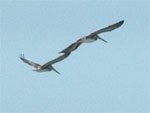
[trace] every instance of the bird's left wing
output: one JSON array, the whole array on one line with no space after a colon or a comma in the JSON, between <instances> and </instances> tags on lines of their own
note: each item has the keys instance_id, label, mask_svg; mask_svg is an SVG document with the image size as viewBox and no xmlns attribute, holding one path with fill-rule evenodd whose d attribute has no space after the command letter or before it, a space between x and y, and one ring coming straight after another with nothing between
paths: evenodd
<instances>
[{"instance_id":1,"label":"bird's left wing","mask_svg":"<svg viewBox=\"0 0 150 113\"><path fill-rule=\"evenodd\" d=\"M94 32L89 35L89 36L94 35L96 35L104 32L108 32L120 27L124 22L124 20L118 22L114 24L113 24L101 29Z\"/></svg>"},{"instance_id":2,"label":"bird's left wing","mask_svg":"<svg viewBox=\"0 0 150 113\"><path fill-rule=\"evenodd\" d=\"M24 54L21 54L19 57L21 60L29 65L34 66L32 67L37 67L41 65L39 64L38 64L29 60L27 60L24 56Z\"/></svg>"},{"instance_id":3,"label":"bird's left wing","mask_svg":"<svg viewBox=\"0 0 150 113\"><path fill-rule=\"evenodd\" d=\"M55 59L48 62L41 66L43 67L40 68L45 68L51 66L52 66L52 64L59 62L63 60L71 54L69 53L65 53L67 54L64 54L56 58Z\"/></svg>"}]
</instances>

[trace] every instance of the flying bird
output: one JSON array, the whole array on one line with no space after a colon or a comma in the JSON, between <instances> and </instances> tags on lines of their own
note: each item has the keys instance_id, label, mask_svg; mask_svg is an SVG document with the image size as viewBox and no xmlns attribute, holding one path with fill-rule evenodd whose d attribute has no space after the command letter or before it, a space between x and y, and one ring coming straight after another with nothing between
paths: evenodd
<instances>
[{"instance_id":1,"label":"flying bird","mask_svg":"<svg viewBox=\"0 0 150 113\"><path fill-rule=\"evenodd\" d=\"M42 65L39 64L29 60L24 57L24 54L22 54L20 55L20 59L24 62L33 67L33 71L41 72L45 72L53 70L54 71L58 74L60 74L60 72L59 72L51 65L61 61L70 55L70 53L66 53L68 54L64 54L56 58L55 59L48 62Z\"/></svg>"},{"instance_id":2,"label":"flying bird","mask_svg":"<svg viewBox=\"0 0 150 113\"><path fill-rule=\"evenodd\" d=\"M85 37L79 39L78 41L77 39L77 42L88 43L96 41L98 39L99 39L107 43L108 42L99 36L97 35L105 32L109 32L120 27L124 22L124 20L123 20L118 22L114 24L113 24L101 29L96 31L92 33L87 36L83 36Z\"/></svg>"},{"instance_id":3,"label":"flying bird","mask_svg":"<svg viewBox=\"0 0 150 113\"><path fill-rule=\"evenodd\" d=\"M99 36L97 35L104 32L108 32L120 27L124 22L123 20L119 22L109 26L96 31L92 33L87 36L85 36L79 39L75 42L73 43L63 50L58 53L69 53L75 50L83 43L88 43L96 41L98 39L99 39L107 43L108 42Z\"/></svg>"}]
</instances>

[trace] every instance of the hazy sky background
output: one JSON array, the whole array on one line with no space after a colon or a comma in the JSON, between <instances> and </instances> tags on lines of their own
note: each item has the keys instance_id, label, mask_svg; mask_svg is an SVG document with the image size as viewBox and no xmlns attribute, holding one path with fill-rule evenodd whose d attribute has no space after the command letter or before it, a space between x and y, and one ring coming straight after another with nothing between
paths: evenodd
<instances>
[{"instance_id":1,"label":"hazy sky background","mask_svg":"<svg viewBox=\"0 0 150 113\"><path fill-rule=\"evenodd\" d=\"M148 112L149 94L149 83L148 85L149 77L148 48L149 42L148 29L149 25L148 0L121 1L116 0L110 1L83 1L69 2L61 0L57 1L37 1L24 2L14 1L15 2L3 1L0 2L1 19L0 23L1 55L0 61L1 67L0 76L1 74L1 112L108 112ZM72 43L81 37L101 28L102 28L121 20L125 20L125 22L120 28L108 33L101 34L102 37L110 43L105 43L99 40L95 42L82 45L65 60L54 65L57 70L61 72L61 76L53 71L42 73L33 72L30 67L19 59L19 54L24 53L27 58L41 64L53 59L59 55L58 52L65 48Z\"/></svg>"}]
</instances>

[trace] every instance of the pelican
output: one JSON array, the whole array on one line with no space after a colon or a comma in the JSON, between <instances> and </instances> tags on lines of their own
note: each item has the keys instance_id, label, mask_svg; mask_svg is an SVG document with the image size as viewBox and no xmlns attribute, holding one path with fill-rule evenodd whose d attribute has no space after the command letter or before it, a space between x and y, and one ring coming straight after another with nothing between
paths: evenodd
<instances>
[{"instance_id":1,"label":"pelican","mask_svg":"<svg viewBox=\"0 0 150 113\"><path fill-rule=\"evenodd\" d=\"M98 39L99 39L107 43L108 42L99 36L97 35L104 32L109 32L115 29L120 27L124 22L124 20L123 20L118 22L114 24L113 24L101 29L96 31L92 33L87 36L83 36L85 37L79 39L78 41L77 39L77 42L88 43L96 41Z\"/></svg>"},{"instance_id":2,"label":"pelican","mask_svg":"<svg viewBox=\"0 0 150 113\"><path fill-rule=\"evenodd\" d=\"M124 22L124 20L123 20L121 21L120 21L114 24L110 25L109 26L96 31L92 33L87 36L85 36L79 39L75 42L73 43L63 50L58 53L69 53L75 50L83 43L88 43L96 41L98 39L99 39L107 43L108 42L99 36L97 35L104 32L108 32L120 27Z\"/></svg>"},{"instance_id":3,"label":"pelican","mask_svg":"<svg viewBox=\"0 0 150 113\"><path fill-rule=\"evenodd\" d=\"M56 58L55 59L48 62L42 65L39 64L31 61L25 58L23 53L22 55L21 53L20 58L23 62L24 62L33 67L33 71L41 72L45 72L53 70L54 71L58 74L59 74L61 73L57 71L52 65L53 64L63 60L64 59L70 55L70 53L65 53L67 54L64 54Z\"/></svg>"},{"instance_id":4,"label":"pelican","mask_svg":"<svg viewBox=\"0 0 150 113\"><path fill-rule=\"evenodd\" d=\"M82 43L83 42L75 42L73 43L63 50L58 53L65 53L66 54L71 52L77 49Z\"/></svg>"}]
</instances>

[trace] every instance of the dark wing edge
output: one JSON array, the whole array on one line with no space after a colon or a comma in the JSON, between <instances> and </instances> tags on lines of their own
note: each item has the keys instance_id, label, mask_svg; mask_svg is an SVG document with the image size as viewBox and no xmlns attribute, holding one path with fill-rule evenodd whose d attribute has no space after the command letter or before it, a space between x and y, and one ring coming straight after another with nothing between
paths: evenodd
<instances>
[{"instance_id":1,"label":"dark wing edge","mask_svg":"<svg viewBox=\"0 0 150 113\"><path fill-rule=\"evenodd\" d=\"M75 43L73 43L66 48L59 52L57 53L66 53L71 47L72 49L72 45L73 47Z\"/></svg>"},{"instance_id":2,"label":"dark wing edge","mask_svg":"<svg viewBox=\"0 0 150 113\"><path fill-rule=\"evenodd\" d=\"M78 39L77 41L73 43L63 50L58 53L66 53L64 54L69 53L77 49L82 43L80 42L79 41ZM69 49L74 47L75 45L75 48L70 51Z\"/></svg>"},{"instance_id":3,"label":"dark wing edge","mask_svg":"<svg viewBox=\"0 0 150 113\"><path fill-rule=\"evenodd\" d=\"M36 67L40 66L40 64L38 64L29 60L27 60L24 56L24 54L20 54L19 58L24 62L31 66Z\"/></svg>"},{"instance_id":4,"label":"dark wing edge","mask_svg":"<svg viewBox=\"0 0 150 113\"><path fill-rule=\"evenodd\" d=\"M124 22L124 20L122 20L118 22L114 24L113 24L101 29L94 32L89 35L96 35L104 32L108 32L120 27Z\"/></svg>"},{"instance_id":5,"label":"dark wing edge","mask_svg":"<svg viewBox=\"0 0 150 113\"><path fill-rule=\"evenodd\" d=\"M71 54L69 53L65 53L67 54L64 54L56 58L55 59L48 62L43 65L42 64L42 68L46 68L47 67L52 66L52 64L59 62L63 60Z\"/></svg>"}]
</instances>

